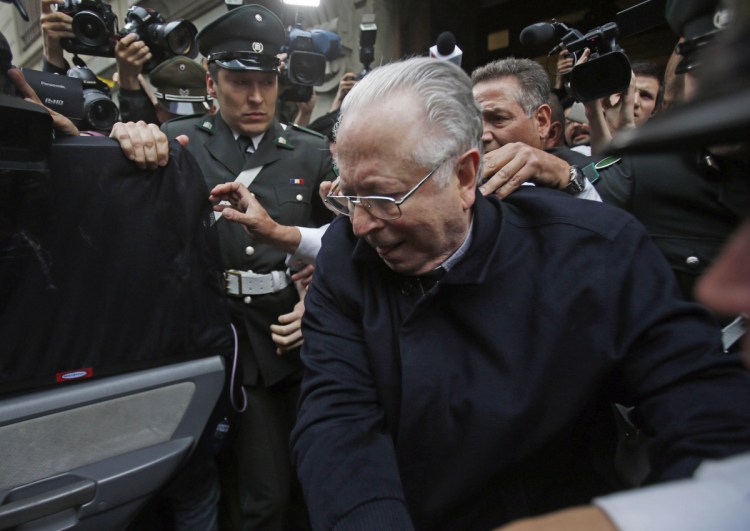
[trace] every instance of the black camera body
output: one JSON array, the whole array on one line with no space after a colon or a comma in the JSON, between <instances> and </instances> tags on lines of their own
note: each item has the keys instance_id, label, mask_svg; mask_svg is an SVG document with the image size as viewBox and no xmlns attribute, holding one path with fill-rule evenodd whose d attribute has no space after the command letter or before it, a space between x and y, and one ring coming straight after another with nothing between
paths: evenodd
<instances>
[{"instance_id":1,"label":"black camera body","mask_svg":"<svg viewBox=\"0 0 750 531\"><path fill-rule=\"evenodd\" d=\"M590 52L589 58L586 62L577 64L570 73L570 90L573 96L579 101L585 102L627 90L631 80L631 70L630 63L625 53L616 41L618 27L613 21L591 31L578 39L566 43L567 50L572 53L582 52L585 48L589 48Z\"/></svg>"},{"instance_id":2,"label":"black camera body","mask_svg":"<svg viewBox=\"0 0 750 531\"><path fill-rule=\"evenodd\" d=\"M68 71L66 76L27 69L23 69L24 76L29 84L35 91L44 105L70 119L79 128L104 132L108 132L115 122L119 121L119 110L109 95L109 88L87 67L76 66Z\"/></svg>"},{"instance_id":3,"label":"black camera body","mask_svg":"<svg viewBox=\"0 0 750 531\"><path fill-rule=\"evenodd\" d=\"M282 101L290 101L295 102L308 101L312 95L312 87L321 85L325 81L326 67L326 62L340 56L340 37L334 33L322 30L305 31L298 24L289 30L288 45L281 50L288 53L286 69L282 72L281 83L286 87L281 97Z\"/></svg>"},{"instance_id":4,"label":"black camera body","mask_svg":"<svg viewBox=\"0 0 750 531\"><path fill-rule=\"evenodd\" d=\"M96 56L113 57L117 31L117 17L114 13L111 6L103 0L64 0L64 4L58 6L57 10L72 16L72 28L75 35L75 39L61 39L61 45L66 51L76 54L81 53Z\"/></svg>"},{"instance_id":5,"label":"black camera body","mask_svg":"<svg viewBox=\"0 0 750 531\"><path fill-rule=\"evenodd\" d=\"M123 37L134 32L149 48L153 57L143 66L143 71L148 73L156 66L165 60L178 55L184 55L195 56L197 51L195 40L197 33L196 27L190 21L179 19L168 22L156 11L138 6L132 6L128 9L125 19L125 25L119 33L119 37Z\"/></svg>"}]
</instances>

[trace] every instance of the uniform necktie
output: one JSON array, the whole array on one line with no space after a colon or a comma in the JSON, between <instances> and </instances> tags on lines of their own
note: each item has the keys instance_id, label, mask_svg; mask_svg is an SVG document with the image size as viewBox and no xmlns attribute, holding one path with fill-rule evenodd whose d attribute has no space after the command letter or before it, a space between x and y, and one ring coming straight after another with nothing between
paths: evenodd
<instances>
[{"instance_id":1,"label":"uniform necktie","mask_svg":"<svg viewBox=\"0 0 750 531\"><path fill-rule=\"evenodd\" d=\"M237 140L238 145L242 153L245 158L249 157L251 154L255 152L255 148L251 137L243 135L240 135Z\"/></svg>"}]
</instances>

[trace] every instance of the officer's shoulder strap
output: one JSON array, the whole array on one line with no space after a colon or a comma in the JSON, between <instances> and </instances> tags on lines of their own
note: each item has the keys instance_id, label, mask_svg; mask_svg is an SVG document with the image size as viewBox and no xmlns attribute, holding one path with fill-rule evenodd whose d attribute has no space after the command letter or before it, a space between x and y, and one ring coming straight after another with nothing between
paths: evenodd
<instances>
[{"instance_id":1,"label":"officer's shoulder strap","mask_svg":"<svg viewBox=\"0 0 750 531\"><path fill-rule=\"evenodd\" d=\"M313 135L319 138L326 139L326 136L321 133L317 131L312 130L298 124L293 123L289 125L294 129L305 133L307 133Z\"/></svg>"}]
</instances>

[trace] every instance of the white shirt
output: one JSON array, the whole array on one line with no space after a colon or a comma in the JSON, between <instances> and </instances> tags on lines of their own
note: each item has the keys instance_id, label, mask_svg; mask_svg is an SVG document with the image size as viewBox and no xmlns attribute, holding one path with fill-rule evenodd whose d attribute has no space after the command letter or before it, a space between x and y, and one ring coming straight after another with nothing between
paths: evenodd
<instances>
[{"instance_id":1,"label":"white shirt","mask_svg":"<svg viewBox=\"0 0 750 531\"><path fill-rule=\"evenodd\" d=\"M733 457L722 460L704 462L696 471L692 479L677 481L598 498L593 503L604 511L621 531L750 531L750 452Z\"/></svg>"}]
</instances>

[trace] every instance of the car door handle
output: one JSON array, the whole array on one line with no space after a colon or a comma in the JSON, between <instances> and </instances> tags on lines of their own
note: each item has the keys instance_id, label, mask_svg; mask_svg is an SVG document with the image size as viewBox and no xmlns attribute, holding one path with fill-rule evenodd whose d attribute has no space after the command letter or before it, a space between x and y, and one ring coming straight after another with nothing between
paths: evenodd
<instances>
[{"instance_id":1,"label":"car door handle","mask_svg":"<svg viewBox=\"0 0 750 531\"><path fill-rule=\"evenodd\" d=\"M0 529L11 528L27 522L48 516L67 509L77 507L93 499L96 491L96 484L93 480L82 479L73 483L49 490L41 493L0 505Z\"/></svg>"}]
</instances>

